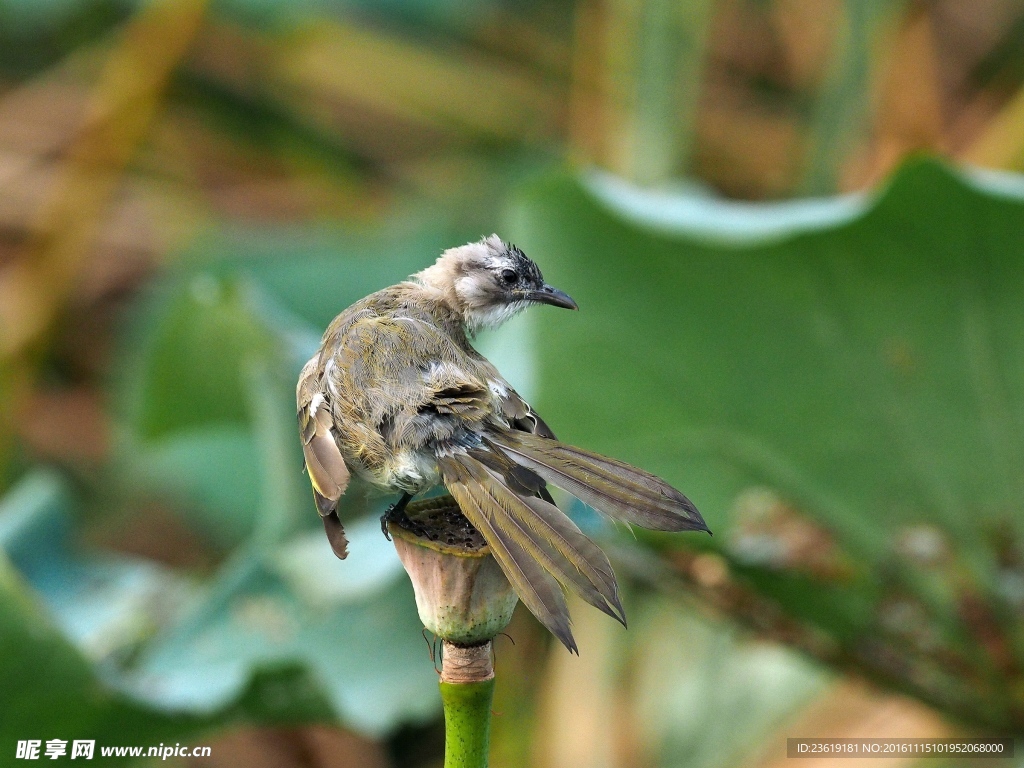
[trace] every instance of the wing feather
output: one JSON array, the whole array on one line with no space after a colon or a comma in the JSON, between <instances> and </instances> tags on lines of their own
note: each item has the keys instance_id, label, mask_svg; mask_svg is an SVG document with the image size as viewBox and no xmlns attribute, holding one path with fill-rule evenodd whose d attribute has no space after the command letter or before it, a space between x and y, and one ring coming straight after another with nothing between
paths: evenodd
<instances>
[{"instance_id":1,"label":"wing feather","mask_svg":"<svg viewBox=\"0 0 1024 768\"><path fill-rule=\"evenodd\" d=\"M494 441L515 461L532 470L548 481L562 488L594 508L612 517L650 529L663 531L708 530L700 513L688 498L656 476L622 462L552 440L524 433L507 432L494 435Z\"/></svg>"},{"instance_id":2,"label":"wing feather","mask_svg":"<svg viewBox=\"0 0 1024 768\"><path fill-rule=\"evenodd\" d=\"M318 376L320 355L316 354L304 367L297 385L297 414L305 464L313 489L314 499L333 550L340 559L347 557L347 542L341 522L337 515L338 502L348 485L350 474L335 439L333 417L329 400L320 387Z\"/></svg>"}]
</instances>

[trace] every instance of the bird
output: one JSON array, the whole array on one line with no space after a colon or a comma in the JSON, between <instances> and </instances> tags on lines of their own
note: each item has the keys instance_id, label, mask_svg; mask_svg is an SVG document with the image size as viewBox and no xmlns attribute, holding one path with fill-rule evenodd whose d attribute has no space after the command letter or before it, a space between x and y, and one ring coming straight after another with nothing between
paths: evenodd
<instances>
[{"instance_id":1,"label":"bird","mask_svg":"<svg viewBox=\"0 0 1024 768\"><path fill-rule=\"evenodd\" d=\"M710 531L693 502L667 482L639 468L559 441L549 426L471 343L480 330L495 328L532 305L579 309L568 294L546 283L538 266L519 248L495 235L444 251L435 263L403 281L361 299L340 313L327 327L318 350L302 369L297 385L297 415L305 463L316 505L334 553L344 560L348 544L337 508L353 473L386 494L402 494L382 519L382 526L402 513L411 498L439 486L446 488L472 526L478 530L522 602L571 652L577 653L563 586L625 626L626 622L616 578L606 554L556 505L547 484L557 486L612 520L659 531Z\"/></svg>"}]
</instances>

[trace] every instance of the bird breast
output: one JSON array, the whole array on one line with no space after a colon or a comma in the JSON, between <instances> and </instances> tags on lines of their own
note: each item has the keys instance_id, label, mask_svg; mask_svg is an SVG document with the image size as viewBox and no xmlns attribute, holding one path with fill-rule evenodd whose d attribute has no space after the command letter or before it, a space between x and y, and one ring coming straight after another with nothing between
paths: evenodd
<instances>
[{"instance_id":1,"label":"bird breast","mask_svg":"<svg viewBox=\"0 0 1024 768\"><path fill-rule=\"evenodd\" d=\"M430 489L441 482L440 474L435 457L431 451L424 449L402 449L395 452L374 472L370 472L366 479L390 493L398 490L415 495Z\"/></svg>"}]
</instances>

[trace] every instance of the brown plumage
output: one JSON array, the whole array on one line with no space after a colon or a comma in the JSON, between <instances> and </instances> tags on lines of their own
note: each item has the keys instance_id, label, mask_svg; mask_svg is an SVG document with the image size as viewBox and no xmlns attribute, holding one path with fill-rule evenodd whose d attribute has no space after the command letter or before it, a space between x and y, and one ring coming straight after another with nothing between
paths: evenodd
<instances>
[{"instance_id":1,"label":"brown plumage","mask_svg":"<svg viewBox=\"0 0 1024 768\"><path fill-rule=\"evenodd\" d=\"M518 249L494 236L445 252L433 266L394 286L368 296L342 312L325 331L320 350L304 367L297 386L298 416L306 464L318 508L335 554L344 559L348 549L336 508L353 472L388 493L402 492L404 499L443 483L485 540L523 602L570 650L576 651L561 585L573 590L594 606L625 623L614 574L605 554L554 505L545 483L557 485L609 517L659 531L708 530L698 511L686 497L658 478L627 464L558 442L545 423L468 341L478 328L498 325L531 304L542 303L576 309L571 297L545 284L538 267Z\"/></svg>"}]
</instances>

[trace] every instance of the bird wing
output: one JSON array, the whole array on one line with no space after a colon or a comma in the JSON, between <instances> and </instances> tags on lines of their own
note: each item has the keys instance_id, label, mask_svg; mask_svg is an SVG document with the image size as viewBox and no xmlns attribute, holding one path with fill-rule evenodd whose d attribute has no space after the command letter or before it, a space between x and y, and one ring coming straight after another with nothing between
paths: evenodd
<instances>
[{"instance_id":1,"label":"bird wing","mask_svg":"<svg viewBox=\"0 0 1024 768\"><path fill-rule=\"evenodd\" d=\"M516 463L539 476L539 485L536 492L544 501L553 502L544 481L562 488L587 504L610 517L650 529L668 531L696 530L709 531L701 515L689 499L660 478L623 462L559 442L550 428L523 398L502 378L493 365L481 357L481 362L491 381L491 389L497 395L500 411L512 429L493 429L489 434L493 450L509 457ZM505 472L510 481L514 473Z\"/></svg>"},{"instance_id":2,"label":"bird wing","mask_svg":"<svg viewBox=\"0 0 1024 768\"><path fill-rule=\"evenodd\" d=\"M490 390L496 399L498 410L513 430L535 435L555 441L556 436L548 425L530 405L504 379L493 365L482 356L478 356L479 362L487 377ZM532 495L536 495L549 504L554 505L555 501L551 495L544 480L535 474L538 484Z\"/></svg>"},{"instance_id":3,"label":"bird wing","mask_svg":"<svg viewBox=\"0 0 1024 768\"><path fill-rule=\"evenodd\" d=\"M620 461L536 435L510 430L495 432L489 436L498 447L516 463L534 472L545 480L567 491L585 503L611 517L649 529L662 531L709 530L699 511L686 496L656 476Z\"/></svg>"},{"instance_id":4,"label":"bird wing","mask_svg":"<svg viewBox=\"0 0 1024 768\"><path fill-rule=\"evenodd\" d=\"M515 390L501 375L491 363L481 356L477 355L477 361L488 382L489 387L495 398L500 412L513 429L539 435L551 439L556 439L552 430L533 408Z\"/></svg>"},{"instance_id":5,"label":"bird wing","mask_svg":"<svg viewBox=\"0 0 1024 768\"><path fill-rule=\"evenodd\" d=\"M366 311L354 318L335 334L325 336L324 378L327 391L344 394L344 399L333 404L337 435L346 457L369 468L373 474L385 474L384 466L398 453L423 448L429 443L455 438L460 430L473 429L493 412L486 383L475 363L444 330L426 318L395 311Z\"/></svg>"},{"instance_id":6,"label":"bird wing","mask_svg":"<svg viewBox=\"0 0 1024 768\"><path fill-rule=\"evenodd\" d=\"M337 512L338 501L348 485L350 474L335 440L330 402L320 383L322 372L320 361L321 354L317 353L303 368L297 384L297 414L306 468L310 479L317 508L323 521L329 541L335 554L343 560L347 555L347 540Z\"/></svg>"}]
</instances>

